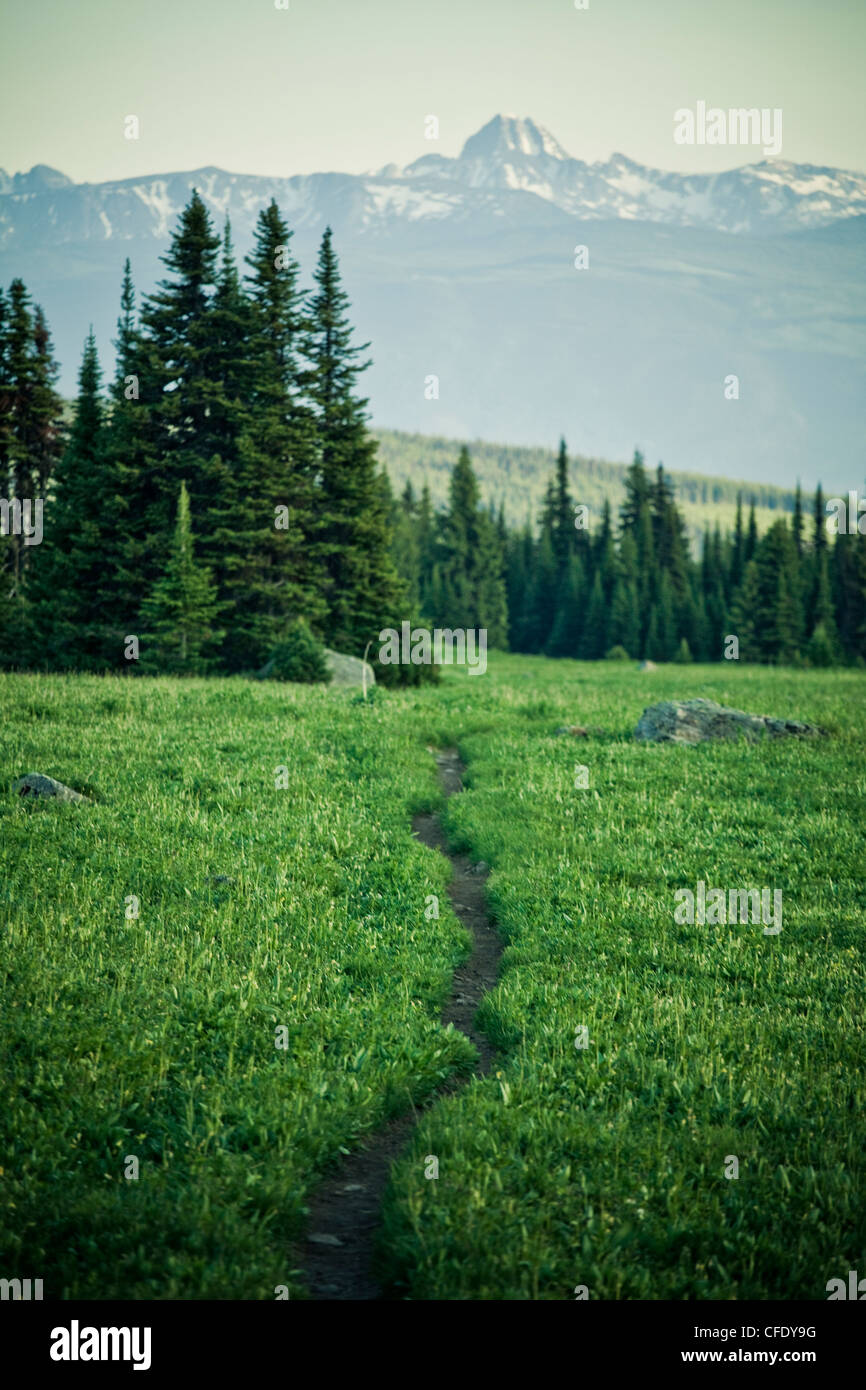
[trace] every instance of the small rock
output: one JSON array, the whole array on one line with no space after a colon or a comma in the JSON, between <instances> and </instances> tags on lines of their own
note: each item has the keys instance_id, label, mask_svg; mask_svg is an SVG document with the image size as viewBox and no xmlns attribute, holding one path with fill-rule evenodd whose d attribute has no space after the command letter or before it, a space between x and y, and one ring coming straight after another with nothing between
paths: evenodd
<instances>
[{"instance_id":1,"label":"small rock","mask_svg":"<svg viewBox=\"0 0 866 1390\"><path fill-rule=\"evenodd\" d=\"M359 1191L363 1191L363 1184L357 1183L349 1183L344 1185L342 1189L344 1192Z\"/></svg>"},{"instance_id":2,"label":"small rock","mask_svg":"<svg viewBox=\"0 0 866 1390\"><path fill-rule=\"evenodd\" d=\"M337 1247L342 1245L343 1242L337 1237L333 1235L325 1233L316 1233L308 1236L308 1242L320 1245Z\"/></svg>"},{"instance_id":3,"label":"small rock","mask_svg":"<svg viewBox=\"0 0 866 1390\"><path fill-rule=\"evenodd\" d=\"M376 684L375 673L371 665L359 658L325 649L325 658L330 674L331 685L336 686L363 687L366 673L366 688L373 688Z\"/></svg>"},{"instance_id":4,"label":"small rock","mask_svg":"<svg viewBox=\"0 0 866 1390\"><path fill-rule=\"evenodd\" d=\"M29 773L16 781L13 786L13 790L22 797L27 796L38 798L54 798L61 802L78 803L89 803L89 798L77 792L53 778L37 773Z\"/></svg>"},{"instance_id":5,"label":"small rock","mask_svg":"<svg viewBox=\"0 0 866 1390\"><path fill-rule=\"evenodd\" d=\"M588 737L588 730L581 726L574 725L570 726L561 726L556 729L555 734L557 736L568 735L574 737Z\"/></svg>"},{"instance_id":6,"label":"small rock","mask_svg":"<svg viewBox=\"0 0 866 1390\"><path fill-rule=\"evenodd\" d=\"M478 875L488 873L489 867L486 861L481 860L472 866L471 872Z\"/></svg>"},{"instance_id":7,"label":"small rock","mask_svg":"<svg viewBox=\"0 0 866 1390\"><path fill-rule=\"evenodd\" d=\"M654 671L658 669L656 663L650 660L646 659L638 664L637 670L641 672Z\"/></svg>"},{"instance_id":8,"label":"small rock","mask_svg":"<svg viewBox=\"0 0 866 1390\"><path fill-rule=\"evenodd\" d=\"M710 740L743 738L754 741L764 736L776 737L787 736L805 737L819 735L827 732L817 726L750 713L722 706L702 697L683 702L665 701L645 709L635 730L635 737L640 740L694 744Z\"/></svg>"}]
</instances>

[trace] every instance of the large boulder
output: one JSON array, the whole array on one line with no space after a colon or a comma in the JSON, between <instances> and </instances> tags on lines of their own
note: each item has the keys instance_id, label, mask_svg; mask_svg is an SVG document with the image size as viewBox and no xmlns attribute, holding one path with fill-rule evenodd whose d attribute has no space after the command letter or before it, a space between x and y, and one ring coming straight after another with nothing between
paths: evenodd
<instances>
[{"instance_id":1,"label":"large boulder","mask_svg":"<svg viewBox=\"0 0 866 1390\"><path fill-rule=\"evenodd\" d=\"M745 739L755 741L763 737L798 736L813 736L826 732L817 726L766 716L751 714L721 705L705 698L696 698L685 701L664 701L645 709L635 730L635 737L640 740L694 744L715 739Z\"/></svg>"},{"instance_id":2,"label":"large boulder","mask_svg":"<svg viewBox=\"0 0 866 1390\"><path fill-rule=\"evenodd\" d=\"M37 773L28 773L16 781L13 785L13 791L22 797L45 798L53 798L61 802L76 803L85 803L90 799L49 776Z\"/></svg>"},{"instance_id":3,"label":"large boulder","mask_svg":"<svg viewBox=\"0 0 866 1390\"><path fill-rule=\"evenodd\" d=\"M339 653L330 649L325 649L326 662L331 675L331 684L337 686L362 688L364 683L364 672L366 672L366 688L376 685L375 675L371 665L359 658Z\"/></svg>"}]
</instances>

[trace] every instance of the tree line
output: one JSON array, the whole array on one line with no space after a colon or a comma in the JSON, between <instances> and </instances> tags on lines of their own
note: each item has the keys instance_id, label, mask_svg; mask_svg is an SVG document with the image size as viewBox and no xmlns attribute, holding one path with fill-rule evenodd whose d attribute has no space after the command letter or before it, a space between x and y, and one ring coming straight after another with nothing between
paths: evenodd
<instances>
[{"instance_id":1,"label":"tree line","mask_svg":"<svg viewBox=\"0 0 866 1390\"><path fill-rule=\"evenodd\" d=\"M54 670L252 671L261 667L299 623L318 641L359 656L383 629L406 621L456 629L487 628L488 646L594 660L613 654L661 661L722 659L727 638L736 635L741 659L826 665L866 658L866 546L855 526L830 539L820 486L806 515L799 485L793 517L776 521L759 539L753 502L746 521L740 496L734 533L705 530L700 556L693 557L669 479L661 466L651 475L638 452L627 472L625 501L616 519L608 502L595 517L570 492L567 449L563 440L537 525L511 531L504 512L483 504L467 448L452 470L447 507L435 511L426 485L394 497L367 426L367 402L357 388L369 344L356 344L330 230L324 232L309 292L302 289L289 229L274 201L258 215L253 249L239 270L228 223L219 236L199 195L194 191L163 260L169 274L138 308L128 260L123 272L113 374L105 386L92 330L85 340L71 425L67 427L48 326L20 279L0 294L0 475L6 485L0 546L0 663L7 667ZM36 541L15 502L44 508L44 534ZM384 679L419 680L430 672L390 668Z\"/></svg>"},{"instance_id":2,"label":"tree line","mask_svg":"<svg viewBox=\"0 0 866 1390\"><path fill-rule=\"evenodd\" d=\"M607 501L596 520L570 492L567 450L562 440L537 527L509 532L504 513L481 508L468 452L464 447L452 476L448 509L435 516L426 485L418 497L409 481L394 509L395 560L417 608L436 622L489 627L489 645L508 646L514 651L593 660L611 655L658 661L715 661L736 650L739 659L758 662L827 665L866 659L866 540L854 524L831 537L822 489L817 487L807 516L799 483L791 522L781 517L759 539L753 500L746 520L740 494L734 531L723 537L719 525L704 531L699 557L692 557L683 517L677 507L671 483L661 464L652 475L637 450L626 477L626 497L616 520Z\"/></svg>"},{"instance_id":3,"label":"tree line","mask_svg":"<svg viewBox=\"0 0 866 1390\"><path fill-rule=\"evenodd\" d=\"M403 587L392 560L388 530L388 498L366 423L366 401L355 388L367 345L355 345L330 229L324 232L310 292L302 292L289 229L274 202L261 212L243 276L238 269L228 222L220 238L199 195L194 191L163 260L169 274L137 312L129 261L122 281L114 374L105 391L92 330L85 339L73 423L64 438L63 405L54 388L57 373L44 317L18 279L0 300L0 466L9 498L39 499L44 505L44 540L37 546L13 530L1 542L0 658L6 666L100 671L128 666L131 646L143 669L230 672L259 668L295 621L301 620L330 645L351 653L400 616Z\"/></svg>"}]
</instances>

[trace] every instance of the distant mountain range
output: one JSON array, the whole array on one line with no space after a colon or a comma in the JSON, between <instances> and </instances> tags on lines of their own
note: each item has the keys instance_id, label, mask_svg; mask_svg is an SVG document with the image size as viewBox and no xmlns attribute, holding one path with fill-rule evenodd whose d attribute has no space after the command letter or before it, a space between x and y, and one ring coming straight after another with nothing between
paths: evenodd
<instances>
[{"instance_id":1,"label":"distant mountain range","mask_svg":"<svg viewBox=\"0 0 866 1390\"><path fill-rule=\"evenodd\" d=\"M581 454L624 459L637 444L672 468L791 484L796 475L840 489L860 483L866 383L866 174L767 160L718 174L680 174L649 169L619 154L591 165L568 155L552 135L532 121L498 115L468 140L458 158L429 153L402 169L392 165L366 175L328 173L272 178L205 170L80 185L44 165L11 177L0 170L0 280L20 274L46 309L63 365L63 388L72 391L83 336L92 321L108 363L123 259L130 255L138 291L150 290L163 271L158 258L194 185L220 225L228 214L240 253L247 251L258 210L274 196L295 230L295 248L308 275L323 226L332 225L359 333L374 345L367 386L376 423L411 431L549 445L563 432ZM739 377L739 400L725 400L724 380ZM439 377L439 399L426 399L425 380ZM574 268L577 245L587 247L588 269Z\"/></svg>"}]
</instances>

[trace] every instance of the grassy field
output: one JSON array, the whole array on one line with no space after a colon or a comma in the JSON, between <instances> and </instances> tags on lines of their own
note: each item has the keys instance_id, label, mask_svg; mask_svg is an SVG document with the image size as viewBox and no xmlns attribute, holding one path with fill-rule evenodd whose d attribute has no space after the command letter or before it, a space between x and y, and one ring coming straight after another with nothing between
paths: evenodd
<instances>
[{"instance_id":1,"label":"grassy field","mask_svg":"<svg viewBox=\"0 0 866 1390\"><path fill-rule=\"evenodd\" d=\"M0 1271L45 1279L46 1296L272 1298L279 1284L304 1297L290 1254L315 1175L368 1131L473 1062L469 1041L435 1021L466 939L445 898L446 861L411 838L411 814L440 804L429 747L457 743L468 766L467 790L444 810L453 846L490 863L489 898L507 945L500 984L483 1005L484 1024L501 1053L496 1073L431 1106L394 1173L386 1204L379 1264L396 1298L571 1299L580 1285L594 1298L825 1298L825 1282L863 1264L864 1247L864 781L862 732L866 673L773 671L732 665L658 669L492 656L486 677L449 676L439 688L377 694L372 704L342 693L262 683L0 676L5 793L0 801L2 1075ZM638 745L630 735L643 707L658 698L697 696L824 724L829 739L745 747ZM783 890L783 932L767 937L759 925L678 925L673 894L701 879L711 886ZM88 808L22 804L7 791L14 775L42 770L96 796ZM605 731L585 741L552 737L557 725L577 721ZM439 1157L439 1179L425 1179L426 1155ZM575 788L575 763L587 765L589 787ZM439 920L424 915L431 893L440 898Z\"/></svg>"}]
</instances>

